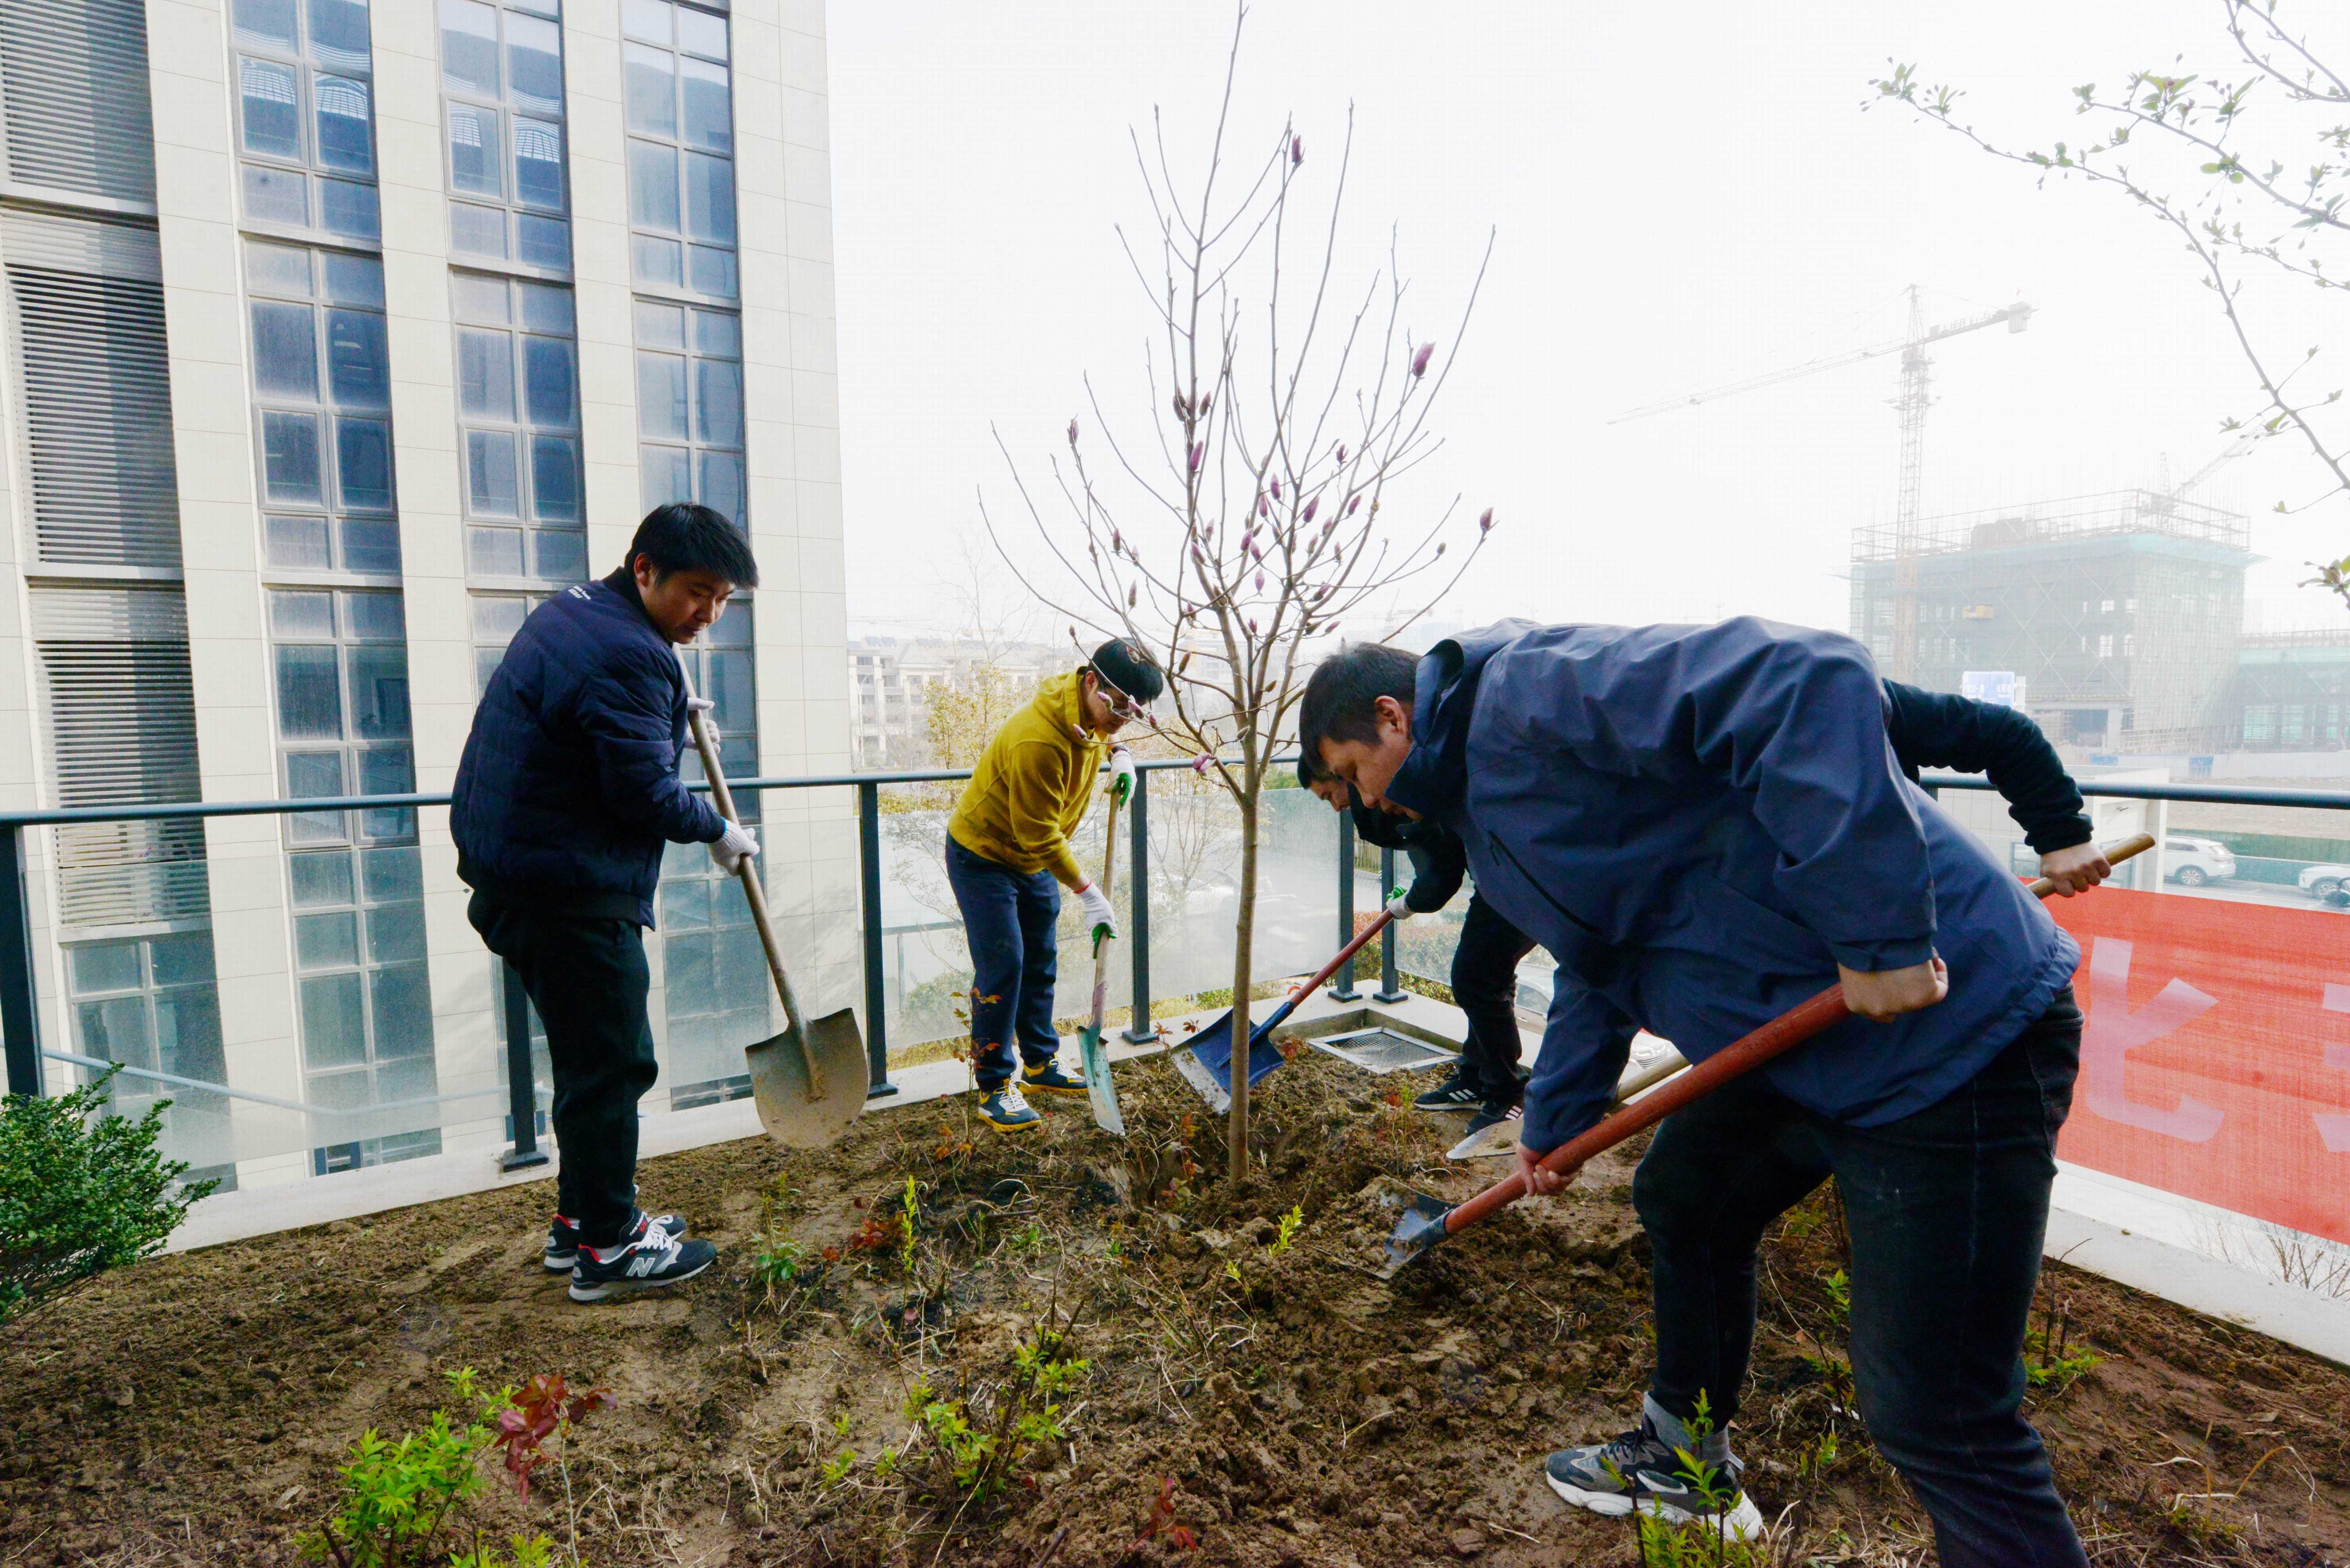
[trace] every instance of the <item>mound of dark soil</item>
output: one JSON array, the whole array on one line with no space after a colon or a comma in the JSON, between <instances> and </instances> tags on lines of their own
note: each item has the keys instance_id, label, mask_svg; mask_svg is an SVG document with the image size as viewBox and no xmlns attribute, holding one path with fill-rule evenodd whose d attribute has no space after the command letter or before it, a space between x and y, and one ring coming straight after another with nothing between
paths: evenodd
<instances>
[{"instance_id":1,"label":"mound of dark soil","mask_svg":"<svg viewBox=\"0 0 2350 1568\"><path fill-rule=\"evenodd\" d=\"M1220 1131L1160 1060L1120 1069L1132 1137L1123 1145L1091 1127L1080 1099L1055 1104L1046 1130L1014 1140L989 1133L955 1100L875 1116L821 1156L740 1142L648 1163L643 1200L684 1211L726 1249L719 1271L668 1296L579 1309L536 1261L550 1189L537 1185L152 1262L100 1282L16 1335L0 1400L0 1564L278 1563L335 1504L338 1464L363 1428L405 1432L447 1402L442 1373L469 1365L494 1386L546 1370L611 1387L620 1403L580 1434L561 1482L483 1500L494 1526L546 1529L592 1564L1309 1564L1635 1563L1626 1527L1563 1510L1540 1482L1547 1449L1613 1434L1637 1405L1649 1361L1645 1249L1627 1201L1635 1148L1597 1163L1564 1199L1511 1210L1384 1284L1370 1274L1391 1218L1364 1189L1384 1178L1461 1197L1504 1167L1445 1168L1440 1145L1457 1131L1401 1106L1411 1087L1307 1052L1260 1087L1257 1160L1248 1183L1227 1182ZM2350 1374L2255 1336L2053 1264L2043 1284L2033 1409L2096 1560L2179 1564L2350 1561ZM1782 1527L1766 1562L1919 1562L1922 1520L1854 1417L1841 1329L1840 1217L1827 1193L1791 1216L1770 1242L1753 1387L1737 1434L1752 1491ZM999 1445L1001 1491L974 1497L957 1482L933 1424L997 1433L1023 1385L1022 1358L1082 1358L1065 1392L1026 1406L1029 1440Z\"/></svg>"}]
</instances>

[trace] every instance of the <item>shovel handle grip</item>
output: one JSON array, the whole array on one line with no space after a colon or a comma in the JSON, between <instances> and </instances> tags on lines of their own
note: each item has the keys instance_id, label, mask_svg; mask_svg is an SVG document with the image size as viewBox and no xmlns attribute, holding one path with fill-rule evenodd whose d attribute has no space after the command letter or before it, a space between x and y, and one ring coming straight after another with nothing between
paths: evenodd
<instances>
[{"instance_id":1,"label":"shovel handle grip","mask_svg":"<svg viewBox=\"0 0 2350 1568\"><path fill-rule=\"evenodd\" d=\"M1553 1172L1569 1171L1735 1078L1765 1064L1852 1015L1843 1001L1841 983L1829 987L1671 1079L1644 1097L1617 1111L1541 1158L1540 1168ZM1475 1224L1525 1195L1524 1174L1516 1172L1447 1212L1443 1226L1448 1236ZM2140 833L2106 848L2108 861L2116 865L2153 847L2154 837ZM2044 877L2030 883L2029 891L2043 899L2055 891L2054 881Z\"/></svg>"},{"instance_id":2,"label":"shovel handle grip","mask_svg":"<svg viewBox=\"0 0 2350 1568\"><path fill-rule=\"evenodd\" d=\"M773 929L762 884L753 857L745 857L736 867L755 928L786 1015L788 1033L800 1053L808 1085L807 1096L811 1101L824 1098L826 1093L824 1076L806 1036L802 1011L782 960L780 944ZM689 708L689 725L718 810L730 823L741 822L703 712ZM688 695L693 695L691 677L685 677Z\"/></svg>"}]
</instances>

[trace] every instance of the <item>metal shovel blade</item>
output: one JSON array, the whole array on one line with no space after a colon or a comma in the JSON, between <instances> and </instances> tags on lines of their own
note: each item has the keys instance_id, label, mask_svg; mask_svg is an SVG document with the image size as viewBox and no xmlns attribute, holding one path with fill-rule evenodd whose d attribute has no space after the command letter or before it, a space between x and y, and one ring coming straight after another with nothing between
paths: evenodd
<instances>
[{"instance_id":1,"label":"metal shovel blade","mask_svg":"<svg viewBox=\"0 0 2350 1568\"><path fill-rule=\"evenodd\" d=\"M1447 1236L1446 1220L1454 1206L1439 1199L1398 1187L1381 1194L1382 1203L1403 1210L1402 1215L1384 1244L1384 1262L1377 1272L1378 1279L1388 1280Z\"/></svg>"},{"instance_id":2,"label":"metal shovel blade","mask_svg":"<svg viewBox=\"0 0 2350 1568\"><path fill-rule=\"evenodd\" d=\"M1107 1054L1103 1027L1090 1024L1081 1030L1079 1038L1081 1066L1094 1119L1097 1127L1121 1138L1128 1135Z\"/></svg>"},{"instance_id":3,"label":"metal shovel blade","mask_svg":"<svg viewBox=\"0 0 2350 1568\"><path fill-rule=\"evenodd\" d=\"M868 1096L868 1062L855 1012L845 1009L806 1023L807 1054L816 1064L817 1078L813 1084L794 1029L747 1046L746 1055L754 1099L763 1127L779 1144L787 1147L821 1147L834 1142L860 1113Z\"/></svg>"},{"instance_id":4,"label":"metal shovel blade","mask_svg":"<svg viewBox=\"0 0 2350 1568\"><path fill-rule=\"evenodd\" d=\"M1177 1061L1178 1069L1212 1109L1220 1114L1229 1110L1231 1097L1232 1017L1229 1012L1194 1034ZM1253 1033L1249 1059L1249 1083L1253 1086L1283 1064L1284 1059L1270 1037L1273 1030L1286 1016L1286 1009Z\"/></svg>"}]
</instances>

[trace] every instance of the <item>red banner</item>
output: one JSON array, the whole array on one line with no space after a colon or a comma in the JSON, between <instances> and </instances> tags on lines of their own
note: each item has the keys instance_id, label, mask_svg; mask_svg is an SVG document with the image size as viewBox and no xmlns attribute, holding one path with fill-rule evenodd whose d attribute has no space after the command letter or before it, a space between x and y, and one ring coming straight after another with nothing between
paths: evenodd
<instances>
[{"instance_id":1,"label":"red banner","mask_svg":"<svg viewBox=\"0 0 2350 1568\"><path fill-rule=\"evenodd\" d=\"M2058 1151L2064 1160L2293 1229L2350 1243L2350 918L2331 911L2104 888L2070 899L2049 899L2052 911L2084 950L2074 988L2085 1016L2080 1079Z\"/></svg>"}]
</instances>

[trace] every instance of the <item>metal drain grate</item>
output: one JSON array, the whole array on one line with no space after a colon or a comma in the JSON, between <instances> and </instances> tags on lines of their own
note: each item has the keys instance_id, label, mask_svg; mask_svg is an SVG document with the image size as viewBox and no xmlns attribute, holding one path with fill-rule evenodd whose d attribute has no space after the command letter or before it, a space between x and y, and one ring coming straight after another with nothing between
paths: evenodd
<instances>
[{"instance_id":1,"label":"metal drain grate","mask_svg":"<svg viewBox=\"0 0 2350 1568\"><path fill-rule=\"evenodd\" d=\"M1308 1041L1311 1045L1376 1075L1435 1065L1455 1059L1458 1053L1447 1047L1399 1033L1380 1026Z\"/></svg>"}]
</instances>

